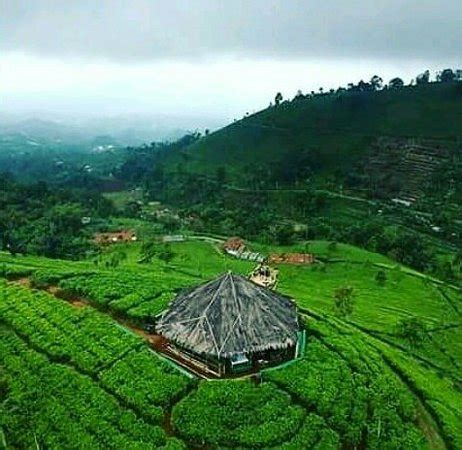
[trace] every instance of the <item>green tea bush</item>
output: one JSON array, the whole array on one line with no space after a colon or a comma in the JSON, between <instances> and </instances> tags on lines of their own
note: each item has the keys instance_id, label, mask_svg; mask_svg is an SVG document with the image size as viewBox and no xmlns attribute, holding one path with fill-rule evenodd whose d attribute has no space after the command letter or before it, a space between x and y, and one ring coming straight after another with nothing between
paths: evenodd
<instances>
[{"instance_id":1,"label":"green tea bush","mask_svg":"<svg viewBox=\"0 0 462 450\"><path fill-rule=\"evenodd\" d=\"M140 345L142 340L116 324L109 318L97 312L87 308L78 310L46 293L36 292L22 287L9 285L3 287L0 302L0 310L4 321L17 331L20 335L25 336L32 345L39 348L56 360L75 364L79 369L88 373L94 373L106 366L127 351Z\"/></svg>"},{"instance_id":2,"label":"green tea bush","mask_svg":"<svg viewBox=\"0 0 462 450\"><path fill-rule=\"evenodd\" d=\"M79 276L84 277L89 277L95 273L92 271L75 270L69 269L64 270L50 269L40 269L35 271L34 271L31 277L31 283L34 287L38 288L42 288L52 284L56 284L65 279Z\"/></svg>"},{"instance_id":3,"label":"green tea bush","mask_svg":"<svg viewBox=\"0 0 462 450\"><path fill-rule=\"evenodd\" d=\"M125 329L108 317L89 308L77 309L46 293L32 291L28 289L4 284L0 288L0 309L4 322L22 336L34 347L45 353L54 361L74 366L80 371L99 378L105 387L122 398L135 409L140 411L151 420L159 422L162 418L164 408L169 407L174 400L185 394L194 381L162 360L145 346L140 338Z\"/></svg>"},{"instance_id":4,"label":"green tea bush","mask_svg":"<svg viewBox=\"0 0 462 450\"><path fill-rule=\"evenodd\" d=\"M190 442L200 445L259 448L281 444L296 434L302 423L306 413L300 406L293 404L289 395L270 383L264 383L258 386L246 381L221 381L200 383L198 390L192 393L175 405L172 416L174 426L180 436Z\"/></svg>"},{"instance_id":5,"label":"green tea bush","mask_svg":"<svg viewBox=\"0 0 462 450\"><path fill-rule=\"evenodd\" d=\"M340 446L339 435L328 426L323 418L313 413L309 413L298 433L291 440L280 446L280 450L297 450L302 449L325 450L337 450Z\"/></svg>"},{"instance_id":6,"label":"green tea bush","mask_svg":"<svg viewBox=\"0 0 462 450\"><path fill-rule=\"evenodd\" d=\"M46 357L28 348L26 344L11 331L0 330L0 364L3 368L2 377L6 387L6 396L2 405L3 412L0 416L0 426L3 430L9 448L71 448L80 449L105 448L156 449L169 444L164 431L158 426L151 425L138 417L130 410L120 405L115 399L86 376L80 374L68 367L50 362Z\"/></svg>"},{"instance_id":7,"label":"green tea bush","mask_svg":"<svg viewBox=\"0 0 462 450\"><path fill-rule=\"evenodd\" d=\"M367 344L357 342L358 347L363 348L368 357L368 361L375 364L365 364L359 356L359 349L351 344L351 336L333 333L325 340L328 345L314 338L308 341L304 357L298 361L280 370L270 370L265 373L264 378L275 383L292 394L303 405L325 419L327 425L338 433L342 442L349 446L356 447L366 444L366 448L375 449L387 448L392 449L421 449L423 444L423 436L415 426L415 404L410 395L385 365L376 352L367 348ZM340 346L336 347L337 338L343 340Z\"/></svg>"},{"instance_id":8,"label":"green tea bush","mask_svg":"<svg viewBox=\"0 0 462 450\"><path fill-rule=\"evenodd\" d=\"M100 377L102 384L115 393L125 401L154 420L161 420L162 410L171 407L175 401L184 396L195 383L193 379L187 377L148 349L144 348L140 350L135 350L129 353L106 370L101 372Z\"/></svg>"},{"instance_id":9,"label":"green tea bush","mask_svg":"<svg viewBox=\"0 0 462 450\"><path fill-rule=\"evenodd\" d=\"M33 271L33 269L27 267L3 264L1 264L0 267L0 277L9 279L11 278L15 278L15 279L29 276Z\"/></svg>"},{"instance_id":10,"label":"green tea bush","mask_svg":"<svg viewBox=\"0 0 462 450\"><path fill-rule=\"evenodd\" d=\"M158 297L154 299L143 302L138 305L131 308L127 310L127 316L135 320L140 321L154 321L155 317L167 308L169 304L174 297L174 294L170 292L165 292ZM112 308L114 302L110 304Z\"/></svg>"},{"instance_id":11,"label":"green tea bush","mask_svg":"<svg viewBox=\"0 0 462 450\"><path fill-rule=\"evenodd\" d=\"M263 376L291 393L308 409L313 410L319 415L326 418L328 425L340 433L344 439L348 440L352 445L358 445L360 441L364 423L367 417L366 397L367 393L363 387L365 379L361 374L352 373L346 361L317 341L310 341L307 345L305 356L300 360L283 369L269 371Z\"/></svg>"},{"instance_id":12,"label":"green tea bush","mask_svg":"<svg viewBox=\"0 0 462 450\"><path fill-rule=\"evenodd\" d=\"M147 275L137 271L124 271L114 273L106 272L90 275L83 275L62 279L59 284L61 288L68 292L82 297L91 301L100 307L104 307L119 313L123 313L136 321L151 320L168 306L168 302L174 297L173 290L188 284L186 278L161 273L156 275Z\"/></svg>"}]
</instances>

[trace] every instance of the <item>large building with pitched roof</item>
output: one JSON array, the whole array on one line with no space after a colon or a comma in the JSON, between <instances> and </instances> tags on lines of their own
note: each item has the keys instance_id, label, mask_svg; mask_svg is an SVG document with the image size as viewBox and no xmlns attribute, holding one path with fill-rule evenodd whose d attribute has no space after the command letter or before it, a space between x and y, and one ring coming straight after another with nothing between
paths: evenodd
<instances>
[{"instance_id":1,"label":"large building with pitched roof","mask_svg":"<svg viewBox=\"0 0 462 450\"><path fill-rule=\"evenodd\" d=\"M186 354L204 363L221 375L249 370L291 359L295 356L300 335L296 305L291 299L258 285L239 275L228 273L213 280L181 293L174 299L169 308L159 320L156 326L157 332L166 338L169 342Z\"/></svg>"}]
</instances>

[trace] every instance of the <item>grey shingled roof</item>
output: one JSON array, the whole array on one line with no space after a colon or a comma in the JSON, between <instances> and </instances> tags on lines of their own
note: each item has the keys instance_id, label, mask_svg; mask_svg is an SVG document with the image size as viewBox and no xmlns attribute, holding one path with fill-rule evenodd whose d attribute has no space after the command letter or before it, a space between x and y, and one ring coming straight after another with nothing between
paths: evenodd
<instances>
[{"instance_id":1,"label":"grey shingled roof","mask_svg":"<svg viewBox=\"0 0 462 450\"><path fill-rule=\"evenodd\" d=\"M166 313L162 316L157 325L157 331L171 341L193 351L198 354L226 358L241 352L250 353L275 348L281 348L297 344L298 321L296 307L290 299L260 286L239 275L229 273L195 288L181 293L174 299Z\"/></svg>"}]
</instances>

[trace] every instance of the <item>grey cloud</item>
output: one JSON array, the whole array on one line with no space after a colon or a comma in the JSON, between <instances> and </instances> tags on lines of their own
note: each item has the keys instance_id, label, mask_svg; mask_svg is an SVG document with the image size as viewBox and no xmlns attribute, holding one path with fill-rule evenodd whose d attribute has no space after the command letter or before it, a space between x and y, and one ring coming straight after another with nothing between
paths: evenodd
<instances>
[{"instance_id":1,"label":"grey cloud","mask_svg":"<svg viewBox=\"0 0 462 450\"><path fill-rule=\"evenodd\" d=\"M228 55L234 56L294 58L351 57L434 59L454 58L460 56L462 44L462 0L217 0L34 0L2 0L0 10L0 49L27 52L46 56L106 59L117 61L133 60L148 61L163 59L196 59Z\"/></svg>"}]
</instances>

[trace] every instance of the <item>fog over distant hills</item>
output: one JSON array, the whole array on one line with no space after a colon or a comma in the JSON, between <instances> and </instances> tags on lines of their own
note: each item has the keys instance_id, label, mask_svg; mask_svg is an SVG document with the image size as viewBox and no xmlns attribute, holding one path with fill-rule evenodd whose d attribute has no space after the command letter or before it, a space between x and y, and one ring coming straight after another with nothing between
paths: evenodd
<instances>
[{"instance_id":1,"label":"fog over distant hills","mask_svg":"<svg viewBox=\"0 0 462 450\"><path fill-rule=\"evenodd\" d=\"M53 114L41 113L17 114L0 114L0 135L12 135L19 134L32 139L42 139L48 141L68 143L90 143L97 139L123 146L138 145L155 141L167 141L174 140L191 131L198 131L202 132L207 128L212 130L223 125L216 120L203 117L193 117L126 115L92 117L88 116L64 116Z\"/></svg>"}]
</instances>

